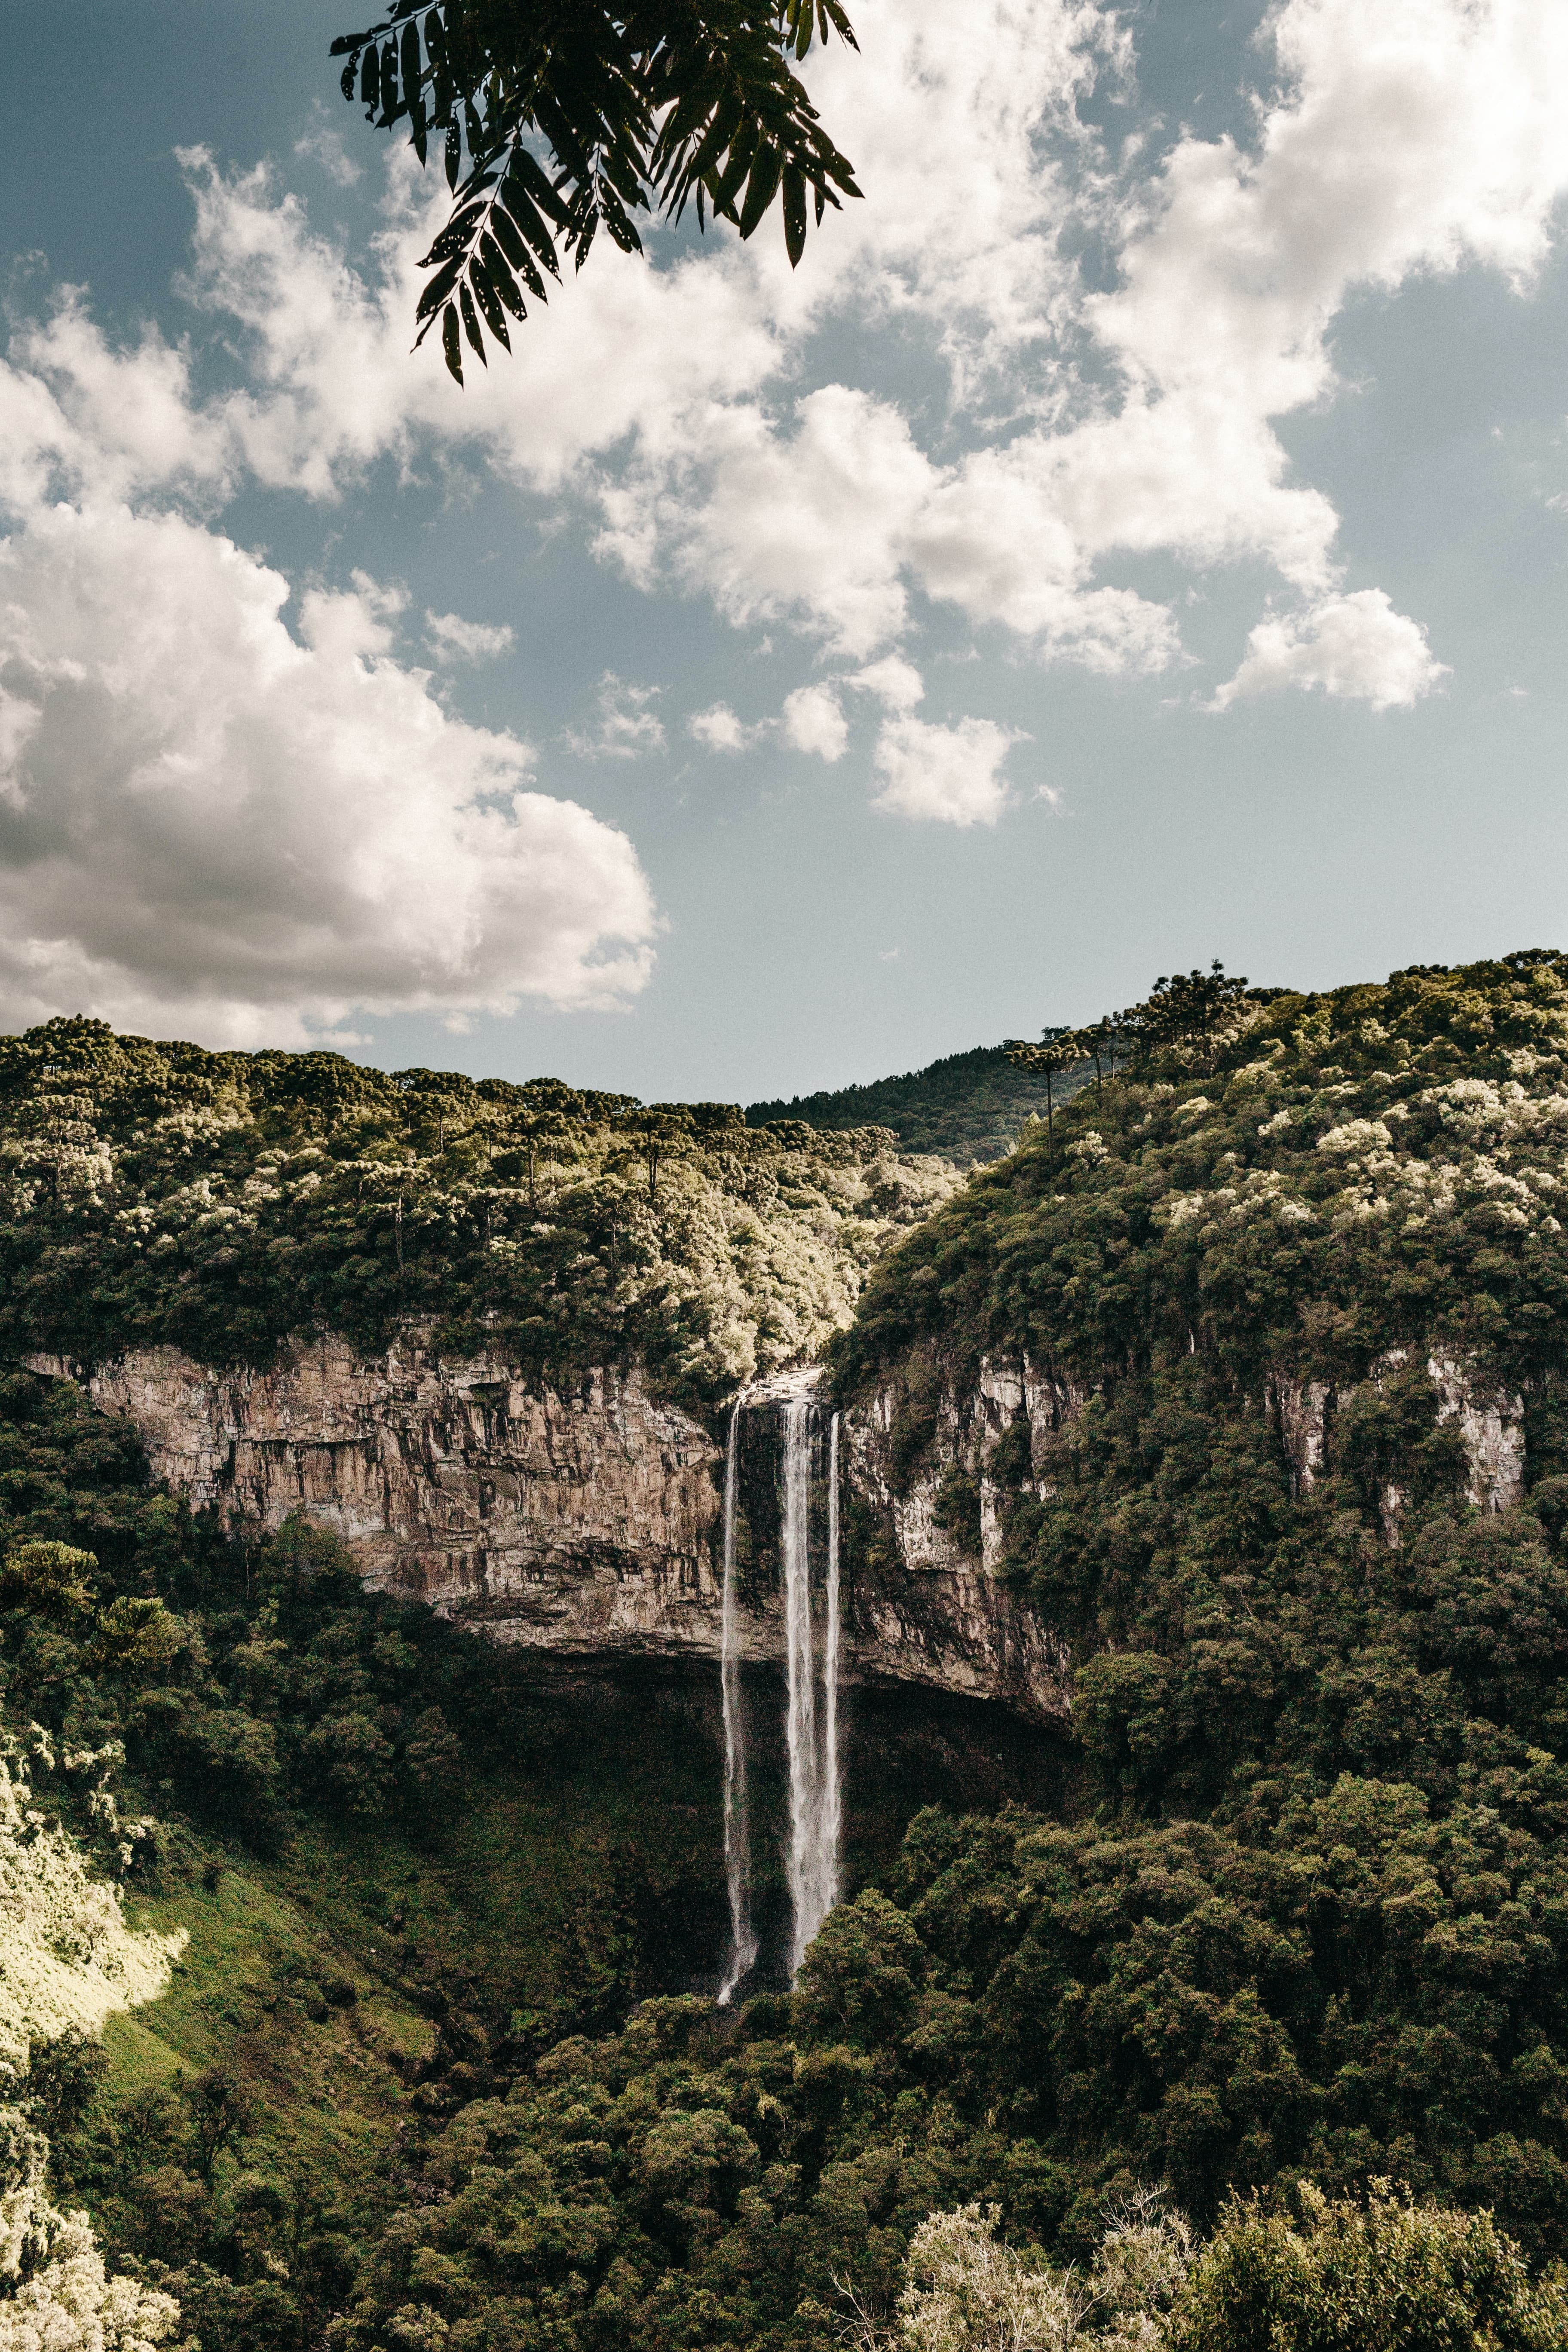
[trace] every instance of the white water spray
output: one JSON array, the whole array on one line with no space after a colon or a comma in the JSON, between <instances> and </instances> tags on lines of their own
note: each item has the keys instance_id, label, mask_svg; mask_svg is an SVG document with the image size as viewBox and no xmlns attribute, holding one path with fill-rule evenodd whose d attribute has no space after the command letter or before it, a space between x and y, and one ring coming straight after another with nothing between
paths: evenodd
<instances>
[{"instance_id":1,"label":"white water spray","mask_svg":"<svg viewBox=\"0 0 1568 2352\"><path fill-rule=\"evenodd\" d=\"M820 1848L820 1876L826 1914L838 1900L838 1871L842 1811L838 1750L838 1689L840 1628L839 1459L840 1415L835 1411L830 1421L828 1454L827 1545L824 1670L825 1712Z\"/></svg>"},{"instance_id":2,"label":"white water spray","mask_svg":"<svg viewBox=\"0 0 1568 2352\"><path fill-rule=\"evenodd\" d=\"M789 1777L789 1840L787 1865L794 1919L791 1961L792 1976L818 1922L812 1917L814 1890L809 1880L813 1824L817 1798L815 1683L809 1582L810 1404L805 1398L792 1398L785 1403L781 1545L784 1586L787 1686L786 1729Z\"/></svg>"},{"instance_id":3,"label":"white water spray","mask_svg":"<svg viewBox=\"0 0 1568 2352\"><path fill-rule=\"evenodd\" d=\"M724 1492L721 1666L724 1738L724 1852L731 1938L719 2001L726 2005L757 1958L758 1943L750 1920L750 1858L745 1744L736 1627L736 1524L740 1404L737 1400L730 1415Z\"/></svg>"},{"instance_id":4,"label":"white water spray","mask_svg":"<svg viewBox=\"0 0 1568 2352\"><path fill-rule=\"evenodd\" d=\"M838 1682L840 1667L840 1575L839 1479L840 1416L833 1413L828 1428L826 1570L819 1610L814 1612L811 1585L810 1514L814 1448L812 1400L793 1383L781 1397L780 1385L752 1393L752 1402L781 1405L784 1429L781 1547L784 1594L789 1822L787 1872L792 1907L791 1974L796 1972L806 1949L837 1899L842 1805L838 1747ZM752 1923L745 1725L740 1668L736 1559L740 1427L744 1401L737 1399L730 1417L725 1473L721 1659L724 1741L724 1851L731 1933L719 2000L727 2004L757 1959L760 1943ZM823 1624L819 1664L816 1619Z\"/></svg>"},{"instance_id":5,"label":"white water spray","mask_svg":"<svg viewBox=\"0 0 1568 2352\"><path fill-rule=\"evenodd\" d=\"M794 1915L791 1967L793 1976L836 1898L840 1809L837 1749L838 1592L837 1493L830 1497L828 1559L822 1668L824 1688L820 1735L816 1700L816 1656L810 1586L809 1516L812 1441L810 1401L794 1397L785 1403L782 1548L785 1591L787 1696L786 1725L790 1785L789 1881ZM837 1452L837 1425L829 1451Z\"/></svg>"}]
</instances>

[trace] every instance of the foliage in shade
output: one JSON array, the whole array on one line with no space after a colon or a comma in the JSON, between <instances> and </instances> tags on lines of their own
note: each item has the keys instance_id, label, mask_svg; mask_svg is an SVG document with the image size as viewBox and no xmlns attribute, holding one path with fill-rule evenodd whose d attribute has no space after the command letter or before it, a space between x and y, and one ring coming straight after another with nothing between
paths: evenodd
<instances>
[{"instance_id":1,"label":"foliage in shade","mask_svg":"<svg viewBox=\"0 0 1568 2352\"><path fill-rule=\"evenodd\" d=\"M0 1560L24 1566L0 1583L0 1701L31 1760L25 1833L6 1866L16 2000L1 2018L0 2082L50 2143L57 2201L87 2207L110 2260L171 2291L202 2346L287 2352L315 2345L352 2281L357 2249L405 2197L424 2133L569 2031L605 2031L642 1994L703 1967L718 1904L717 1801L705 1743L674 1694L542 1689L527 1661L363 1586L336 1540L295 1523L267 1543L233 1543L149 1483L135 1431L94 1412L73 1385L14 1371L0 1380ZM41 2352L77 2352L60 2300L96 2293L90 2243L60 2241L63 2276L9 2311L0 2284L0 2342L36 2352L27 2330L51 2296ZM174 1991L140 2017L106 2084L102 2052L81 2035L119 2002L165 1983L170 1941L184 1945ZM63 1554L89 1601L61 1613L35 1608L37 1563ZM99 1629L125 1611L158 1612L177 1640L107 1644ZM168 2032L186 2062L138 2075L135 2053ZM0 2116L0 2200L26 2150ZM322 2059L345 2015L355 2023L335 2070ZM104 1875L123 1882L132 1935ZM126 2284L106 2315L141 2308ZM321 2115L329 2085L345 2111Z\"/></svg>"},{"instance_id":2,"label":"foliage in shade","mask_svg":"<svg viewBox=\"0 0 1568 2352\"><path fill-rule=\"evenodd\" d=\"M761 1127L778 1120L799 1120L824 1130L851 1130L871 1123L892 1131L904 1152L940 1155L961 1166L999 1160L1015 1147L1029 1118L1047 1115L1047 1089L1042 1076L1013 1064L1005 1046L992 1046L944 1057L917 1072L836 1090L753 1103L746 1111L747 1124ZM1055 1103L1063 1104L1085 1076L1071 1071L1054 1080Z\"/></svg>"},{"instance_id":3,"label":"foliage in shade","mask_svg":"<svg viewBox=\"0 0 1568 2352\"><path fill-rule=\"evenodd\" d=\"M422 166L433 139L441 145L453 210L422 264L432 271L418 299L416 342L439 320L446 365L461 385L464 343L488 367L484 331L510 352L509 319L524 320L528 298L542 303L565 254L583 267L600 226L624 252L642 250L635 215L658 211L676 221L694 198L700 226L708 208L749 237L777 202L792 266L803 257L809 217L859 194L849 164L823 130L793 66L832 33L855 47L853 30L839 0L652 0L652 5L602 5L592 0L399 0L376 25L334 40L342 95L383 130L404 124ZM537 159L536 142L549 152L551 171Z\"/></svg>"},{"instance_id":4,"label":"foliage in shade","mask_svg":"<svg viewBox=\"0 0 1568 2352\"><path fill-rule=\"evenodd\" d=\"M59 2147L106 2239L168 2285L205 2343L266 2352L791 2352L1000 2345L1018 2312L1052 2344L1172 2352L1538 2352L1563 2340L1568 2217L1568 1371L1562 1356L1568 1130L1568 961L1540 952L1314 997L1165 987L1129 1062L1102 1068L1001 1165L921 1193L833 1353L839 1396L891 1391L893 1476L930 1475L942 1519L973 1547L984 1504L1010 1576L1069 1645L1077 1680L1060 1813L918 1814L897 1856L826 1919L790 1993L760 1993L735 2018L669 1992L679 1926L586 1892L553 2002L487 2020L470 1991L442 2013L440 2070L410 2098L394 2179L314 2240L278 2184L243 2169L255 2141L220 2067L146 2105L142 2136L80 2118L70 2057L34 2052L35 2111L60 2110ZM575 1290L596 1348L639 1347L697 1389L731 1353L765 1354L773 1290L749 1325L700 1315L701 1268L741 1262L689 1240L698 1206L722 1223L760 1166L780 1181L779 1214L839 1254L872 1161L806 1129L745 1130L734 1115L360 1073L331 1057L204 1057L75 1029L36 1036L5 1100L17 1297L152 1337L248 1295L177 1223L170 1165L187 1131L220 1228L258 1170L287 1166L296 1204L239 1249L341 1270L321 1313L370 1278L325 1247L362 1170L371 1205L402 1195L367 1329L412 1290L428 1202L504 1226L642 1217L679 1278L638 1277L618 1321ZM59 1388L16 1377L0 1393L0 1647L7 1710L82 1753L119 1741L175 1827L138 1845L134 1870L172 1871L181 1840L222 1832L258 1853L342 1828L426 1841L516 1742L517 1663L357 1586L335 1544L298 1526L247 1554L142 1486L134 1438ZM1020 1420L975 1460L938 1460L942 1391L972 1387L983 1357L1027 1367L1061 1402L1057 1428ZM475 1329L546 1294L521 1252L502 1293L448 1237L431 1256ZM1527 1433L1522 1490L1475 1484L1454 1385ZM184 1250L176 1276L112 1238L121 1207ZM849 1567L889 1538L864 1495L845 1518ZM1138 2277L1108 2270L1127 2210L1142 2212ZM1321 1418L1314 1460L1288 1434L1284 1399ZM168 1097L188 1069L208 1091L183 1111ZM71 1050L100 1055L90 1096Z\"/></svg>"}]
</instances>

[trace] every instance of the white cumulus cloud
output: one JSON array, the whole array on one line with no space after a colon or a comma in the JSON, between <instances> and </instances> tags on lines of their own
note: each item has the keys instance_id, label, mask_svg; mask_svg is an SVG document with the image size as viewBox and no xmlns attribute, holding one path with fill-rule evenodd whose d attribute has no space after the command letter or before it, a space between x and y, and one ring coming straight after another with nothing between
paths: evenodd
<instances>
[{"instance_id":1,"label":"white cumulus cloud","mask_svg":"<svg viewBox=\"0 0 1568 2352\"><path fill-rule=\"evenodd\" d=\"M514 632L510 625L489 625L469 621L455 614L440 614L428 611L426 616L427 634L438 655L447 659L473 662L494 658L513 648Z\"/></svg>"},{"instance_id":2,"label":"white cumulus cloud","mask_svg":"<svg viewBox=\"0 0 1568 2352\"><path fill-rule=\"evenodd\" d=\"M885 719L879 730L874 758L882 786L871 804L884 812L917 820L947 823L963 829L977 824L994 825L1011 797L1001 771L1012 743L1023 739L1016 732L984 719L966 718L948 727L905 716Z\"/></svg>"},{"instance_id":3,"label":"white cumulus cloud","mask_svg":"<svg viewBox=\"0 0 1568 2352\"><path fill-rule=\"evenodd\" d=\"M283 624L288 582L226 539L184 517L61 504L32 514L0 544L0 1023L21 1026L63 1010L87 1010L120 1024L237 1045L300 1044L357 1012L505 1013L528 995L566 1007L619 1003L647 979L657 916L630 842L580 806L533 790L531 753L519 740L453 720L388 647L395 604L362 580L351 593L306 596L298 636Z\"/></svg>"},{"instance_id":4,"label":"white cumulus cloud","mask_svg":"<svg viewBox=\"0 0 1568 2352\"><path fill-rule=\"evenodd\" d=\"M925 600L1034 654L1121 676L1159 671L1181 655L1174 604L1117 578L1117 563L1163 554L1191 567L1261 562L1302 601L1299 614L1262 618L1212 709L1285 686L1406 709L1444 674L1418 622L1343 575L1334 502L1288 461L1279 420L1334 399L1333 326L1352 294L1478 265L1524 289L1542 264L1568 172L1568 7L1513 0L1285 0L1266 17L1256 68L1264 91L1245 140L1180 137L1154 169L1111 159L1077 110L1092 81L1128 74L1131 36L1088 0L859 0L860 56L833 47L809 65L815 90L868 194L814 236L808 266L792 274L775 236L741 245L726 231L658 268L606 248L458 396L433 346L407 352L421 251L446 191L398 159L370 261L354 267L264 170L229 177L192 155L197 231L188 291L245 378L221 391L156 331L115 347L74 298L15 339L0 380L0 1015L16 1021L69 1005L241 1042L300 1037L365 1008L465 1014L532 994L563 1004L619 1002L647 977L657 918L631 844L584 809L541 792L521 743L451 719L395 646L396 611L373 583L306 600L286 625L289 584L212 523L243 482L338 502L375 459L453 454L588 520L596 551L635 583L699 593L736 625L792 625L842 674L790 693L770 731L828 761L845 756L847 690L879 702L877 806L914 819L993 824L1007 802L1008 730L983 718L921 721L920 677L900 650ZM625 760L665 746L654 689L607 677L577 752ZM884 325L915 336L945 370L949 401L905 402L856 373ZM428 641L447 662L504 651L499 629L434 614ZM1109 264L1090 294L1062 229L1100 234ZM713 748L729 748L719 708L692 723Z\"/></svg>"},{"instance_id":5,"label":"white cumulus cloud","mask_svg":"<svg viewBox=\"0 0 1568 2352\"><path fill-rule=\"evenodd\" d=\"M568 730L565 740L578 757L630 759L666 749L666 731L652 706L661 689L640 686L621 680L615 673L606 671L600 680L595 724L584 730Z\"/></svg>"},{"instance_id":6,"label":"white cumulus cloud","mask_svg":"<svg viewBox=\"0 0 1568 2352\"><path fill-rule=\"evenodd\" d=\"M892 712L909 712L923 698L924 686L921 672L904 657L892 654L873 664L863 667L846 682L875 696Z\"/></svg>"},{"instance_id":7,"label":"white cumulus cloud","mask_svg":"<svg viewBox=\"0 0 1568 2352\"><path fill-rule=\"evenodd\" d=\"M813 684L794 690L786 698L782 710L782 726L785 739L794 749L834 764L842 758L847 747L848 730L843 709L837 694L829 685Z\"/></svg>"},{"instance_id":8,"label":"white cumulus cloud","mask_svg":"<svg viewBox=\"0 0 1568 2352\"><path fill-rule=\"evenodd\" d=\"M1233 677L1221 686L1206 708L1222 712L1238 698L1290 688L1321 688L1332 698L1367 701L1374 711L1412 708L1448 670L1432 655L1424 631L1414 620L1396 612L1384 591L1365 590L1321 600L1301 614L1270 617L1252 629L1244 659Z\"/></svg>"},{"instance_id":9,"label":"white cumulus cloud","mask_svg":"<svg viewBox=\"0 0 1568 2352\"><path fill-rule=\"evenodd\" d=\"M762 731L758 727L746 725L728 704L721 702L692 715L688 721L688 732L710 751L721 753L738 752L750 747Z\"/></svg>"},{"instance_id":10,"label":"white cumulus cloud","mask_svg":"<svg viewBox=\"0 0 1568 2352\"><path fill-rule=\"evenodd\" d=\"M1180 654L1174 606L1108 576L1119 560L1167 551L1192 567L1258 560L1310 597L1341 592L1334 502L1290 467L1277 421L1335 394L1331 329L1348 296L1477 263L1524 288L1549 248L1554 204L1568 182L1568 10L1500 0L1287 0L1266 18L1255 69L1265 92L1247 139L1180 137L1154 170L1116 169L1076 111L1090 83L1129 73L1132 36L1086 0L982 0L958 16L936 0L861 0L859 57L833 45L807 62L815 90L868 194L814 237L809 267L791 274L773 239L740 247L725 232L662 268L607 251L517 337L518 352L454 397L431 349L411 363L405 347L418 249L442 192L398 169L377 271L357 276L262 174L226 181L198 158L197 291L251 333L253 387L205 416L207 467L226 461L327 497L375 454L428 439L467 442L522 486L580 494L597 511L596 548L637 583L696 588L737 625L785 622L862 663L899 644L918 593L1057 657L1111 675L1158 672ZM947 370L952 404L941 431L864 382L798 382L812 335L834 318L916 327ZM1060 234L1086 224L1110 242L1114 283L1089 294Z\"/></svg>"}]
</instances>

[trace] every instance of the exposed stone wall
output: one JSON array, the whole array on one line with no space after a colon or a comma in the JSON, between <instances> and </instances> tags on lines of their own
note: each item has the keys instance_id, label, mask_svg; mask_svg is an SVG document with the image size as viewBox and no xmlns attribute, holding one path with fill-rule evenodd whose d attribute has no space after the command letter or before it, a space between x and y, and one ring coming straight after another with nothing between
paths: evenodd
<instances>
[{"instance_id":1,"label":"exposed stone wall","mask_svg":"<svg viewBox=\"0 0 1568 2352\"><path fill-rule=\"evenodd\" d=\"M913 1477L896 1477L891 1460L900 1394L891 1383L881 1387L849 1418L846 1432L850 1481L891 1530L905 1573L901 1582L879 1585L863 1601L884 1645L894 1654L919 1654L920 1627L908 1617L910 1596L942 1591L942 1618L953 1647L968 1645L1012 1703L1037 1716L1066 1718L1070 1701L1070 1667L1066 1644L995 1573L1001 1565L1006 1491L986 1475L997 1444L1022 1416L1029 1423L1032 1462L1037 1471L1047 1439L1082 1402L1082 1393L1022 1358L1011 1363L984 1360L974 1391L944 1391L938 1403L936 1433ZM939 1499L945 1478L956 1467L974 1477L979 1488L980 1549L977 1559L966 1556L954 1534L938 1519Z\"/></svg>"},{"instance_id":2,"label":"exposed stone wall","mask_svg":"<svg viewBox=\"0 0 1568 2352\"><path fill-rule=\"evenodd\" d=\"M35 1370L79 1377L101 1409L128 1415L141 1430L156 1476L223 1517L276 1529L294 1511L337 1531L356 1553L369 1584L417 1597L501 1641L580 1656L621 1653L717 1658L721 1630L722 1452L698 1421L650 1396L638 1372L598 1370L556 1390L528 1381L498 1358L443 1358L415 1335L366 1360L331 1336L298 1344L270 1370L215 1371L170 1349L147 1349L91 1369L35 1357ZM1038 1721L1066 1718L1071 1685L1066 1644L999 1579L1008 1486L988 1475L997 1444L1024 1422L1035 1492L1047 1493L1048 1441L1084 1404L1084 1391L1023 1356L984 1360L974 1390L941 1393L934 1434L911 1477L894 1475L898 1388L887 1383L844 1420L846 1480L893 1538L874 1567L851 1556L846 1591L845 1667L853 1679L920 1684L1001 1701ZM1469 1496L1479 1507L1500 1511L1520 1497L1524 1472L1522 1400L1489 1391L1473 1367L1435 1353L1426 1360L1440 1419L1457 1422L1470 1465ZM1277 1374L1268 1393L1297 1492L1309 1492L1327 1458L1336 1400L1328 1386ZM765 1538L738 1618L742 1654L756 1662L783 1658L782 1600ZM942 1484L956 1468L977 1484L979 1546L972 1557L939 1516ZM1384 1530L1397 1541L1400 1496L1384 1496ZM778 1405L761 1392L748 1405L748 1427ZM1408 1360L1395 1350L1372 1369L1376 1381Z\"/></svg>"},{"instance_id":3,"label":"exposed stone wall","mask_svg":"<svg viewBox=\"0 0 1568 2352\"><path fill-rule=\"evenodd\" d=\"M410 1341L365 1360L331 1336L295 1347L273 1370L216 1372L169 1349L142 1351L89 1370L84 1384L101 1409L128 1415L141 1430L155 1475L220 1515L275 1529L294 1511L334 1530L356 1551L370 1584L416 1596L446 1612L483 1620L503 1639L581 1651L619 1646L673 1652L704 1648L718 1597L712 1565L715 1447L697 1423L650 1399L638 1378L597 1370L562 1391L534 1389L491 1358L444 1359Z\"/></svg>"},{"instance_id":4,"label":"exposed stone wall","mask_svg":"<svg viewBox=\"0 0 1568 2352\"><path fill-rule=\"evenodd\" d=\"M1483 1385L1474 1369L1448 1356L1431 1355L1426 1369L1436 1392L1438 1421L1457 1420L1469 1465L1468 1499L1479 1507L1497 1513L1518 1502L1523 1494L1525 1464L1524 1402L1521 1396Z\"/></svg>"},{"instance_id":5,"label":"exposed stone wall","mask_svg":"<svg viewBox=\"0 0 1568 2352\"><path fill-rule=\"evenodd\" d=\"M127 1415L140 1428L155 1475L223 1517L276 1529L293 1512L335 1530L355 1551L370 1585L412 1595L501 1641L580 1656L613 1653L718 1657L723 1466L721 1451L696 1420L652 1398L637 1371L596 1370L559 1390L531 1384L493 1357L444 1358L413 1337L368 1360L330 1336L297 1345L270 1370L215 1371L170 1349L146 1349L91 1369L35 1357L35 1370L79 1377L100 1409ZM981 1563L962 1559L916 1500L903 1513L900 1564L852 1576L846 1595L845 1668L853 1679L927 1684L954 1693L1003 1700L1036 1718L1066 1714L1066 1661L1059 1646ZM756 1661L783 1659L783 1613L775 1579L752 1584L740 1614L742 1654ZM879 1476L850 1421L844 1462L850 1481ZM986 1404L1000 1434L1005 1406Z\"/></svg>"},{"instance_id":6,"label":"exposed stone wall","mask_svg":"<svg viewBox=\"0 0 1568 2352\"><path fill-rule=\"evenodd\" d=\"M1457 1423L1468 1465L1468 1497L1475 1507L1496 1514L1519 1502L1525 1487L1524 1400L1486 1378L1477 1366L1445 1353L1432 1352L1426 1359L1426 1370L1436 1396L1437 1421ZM1268 1404L1276 1417L1295 1493L1309 1493L1323 1468L1333 1414L1342 1400L1329 1385L1277 1373L1268 1383ZM1380 1496L1381 1517L1387 1539L1396 1542L1404 1496L1390 1483ZM1410 1365L1409 1350L1391 1349L1371 1365L1368 1378L1377 1385Z\"/></svg>"}]
</instances>

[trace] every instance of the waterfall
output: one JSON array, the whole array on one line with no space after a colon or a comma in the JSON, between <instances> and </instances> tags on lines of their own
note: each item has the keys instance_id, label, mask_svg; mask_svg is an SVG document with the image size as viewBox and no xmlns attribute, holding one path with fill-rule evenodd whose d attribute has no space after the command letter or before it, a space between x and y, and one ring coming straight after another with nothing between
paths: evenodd
<instances>
[{"instance_id":1,"label":"waterfall","mask_svg":"<svg viewBox=\"0 0 1568 2352\"><path fill-rule=\"evenodd\" d=\"M810 1530L815 1410L808 1394L774 1390L765 1402L781 1403L784 1433L781 1541L784 1607L789 1818L787 1874L793 1916L791 1976L837 1897L842 1807L839 1759L840 1583L839 1471L840 1416L834 1412L828 1425L826 1570L820 1612L812 1610ZM725 1473L721 1662L724 1737L724 1847L731 1933L720 2001L727 2004L756 1960L760 1945L752 1924L745 1738L737 1624L736 1556L741 1401L731 1411ZM822 1625L820 1660L816 1637L817 1616Z\"/></svg>"},{"instance_id":2,"label":"waterfall","mask_svg":"<svg viewBox=\"0 0 1568 2352\"><path fill-rule=\"evenodd\" d=\"M730 1415L724 1491L721 1668L724 1740L724 1854L731 1923L730 1948L718 2000L726 2005L757 1958L758 1948L750 1916L750 1864L745 1745L735 1621L736 1526L740 1403L737 1400Z\"/></svg>"},{"instance_id":3,"label":"waterfall","mask_svg":"<svg viewBox=\"0 0 1568 2352\"><path fill-rule=\"evenodd\" d=\"M837 1748L838 1604L837 1502L836 1482L829 1496L829 1534L822 1667L823 1702L819 1734L816 1697L817 1671L810 1587L809 1509L812 1456L812 1404L804 1396L786 1402L782 1535L786 1612L787 1733L790 1787L789 1882L794 1913L791 1963L792 1976L836 1899L840 1813ZM837 1415L828 1448L834 1471L837 1465Z\"/></svg>"},{"instance_id":4,"label":"waterfall","mask_svg":"<svg viewBox=\"0 0 1568 2352\"><path fill-rule=\"evenodd\" d=\"M827 1543L824 1658L825 1716L821 1798L820 1875L824 1915L837 1902L842 1802L838 1751L838 1691L840 1632L839 1523L839 1454L840 1415L837 1411L831 1415L828 1449Z\"/></svg>"},{"instance_id":5,"label":"waterfall","mask_svg":"<svg viewBox=\"0 0 1568 2352\"><path fill-rule=\"evenodd\" d=\"M810 1402L804 1397L794 1397L784 1405L784 1442L781 1536L785 1605L786 1665L786 1733L789 1775L788 1877L794 1917L791 1966L793 1975L818 1923L813 1868L818 1796L815 1680L809 1580Z\"/></svg>"}]
</instances>

